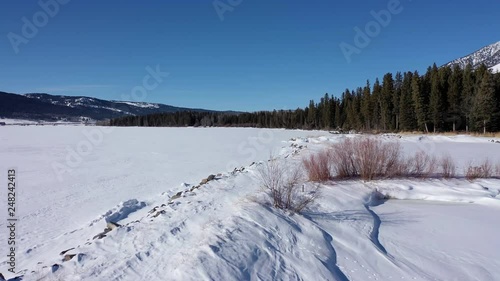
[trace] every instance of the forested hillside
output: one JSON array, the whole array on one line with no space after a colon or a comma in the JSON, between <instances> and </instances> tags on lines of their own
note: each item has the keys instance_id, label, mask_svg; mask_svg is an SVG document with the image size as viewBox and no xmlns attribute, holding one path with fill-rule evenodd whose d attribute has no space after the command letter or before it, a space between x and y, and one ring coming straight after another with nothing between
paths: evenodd
<instances>
[{"instance_id":1,"label":"forested hillside","mask_svg":"<svg viewBox=\"0 0 500 281\"><path fill-rule=\"evenodd\" d=\"M423 131L432 132L455 131L500 131L500 73L493 74L484 64L476 69L469 65L462 69L457 65L438 68L435 64L423 74L416 72L388 73L383 76L382 80L376 79L373 85L368 81L363 87L348 89L338 97L326 93L317 103L312 99L307 107L294 110L266 111L250 113L230 114L207 112L181 112L140 116L130 116L111 120L109 125L116 126L243 126L269 128L326 129L333 129L373 131Z\"/></svg>"}]
</instances>

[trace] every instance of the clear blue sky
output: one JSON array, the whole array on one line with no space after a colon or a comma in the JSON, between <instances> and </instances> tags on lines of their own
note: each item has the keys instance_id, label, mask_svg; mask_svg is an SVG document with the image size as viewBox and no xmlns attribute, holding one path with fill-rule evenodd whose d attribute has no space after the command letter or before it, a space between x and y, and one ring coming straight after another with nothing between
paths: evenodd
<instances>
[{"instance_id":1,"label":"clear blue sky","mask_svg":"<svg viewBox=\"0 0 500 281\"><path fill-rule=\"evenodd\" d=\"M42 9L35 0L2 0L0 12L0 90L18 93L39 92L69 95L84 95L107 99L120 99L142 84L148 66L160 65L161 71L171 73L159 86L148 92L145 101L164 103L179 106L219 109L246 110L293 109L306 106L311 98L317 100L326 93L338 95L345 89L364 85L367 78L373 80L387 72L414 70L424 71L431 63L442 64L500 40L500 2L484 0L472 1L401 0L402 12L393 15L390 23L380 31L360 53L352 55L349 64L339 46L343 41L354 46L355 26L363 29L373 18L370 12L385 9L390 1L358 0L353 1L341 0L243 0L220 18L211 0L149 0L143 1L119 0L73 0L59 7L59 11L26 42L18 43L19 53L15 53L8 34L13 33L22 37L23 16L31 22L38 15L38 23L43 25ZM237 0L219 0L221 4L237 3Z\"/></svg>"}]
</instances>

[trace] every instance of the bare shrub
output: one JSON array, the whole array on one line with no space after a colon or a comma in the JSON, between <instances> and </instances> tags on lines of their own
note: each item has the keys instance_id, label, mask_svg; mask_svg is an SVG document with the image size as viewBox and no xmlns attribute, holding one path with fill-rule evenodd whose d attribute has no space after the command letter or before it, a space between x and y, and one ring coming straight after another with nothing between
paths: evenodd
<instances>
[{"instance_id":1,"label":"bare shrub","mask_svg":"<svg viewBox=\"0 0 500 281\"><path fill-rule=\"evenodd\" d=\"M482 172L480 167L479 166L475 166L469 165L466 169L465 175L466 179L470 180L474 180L481 177Z\"/></svg>"},{"instance_id":2,"label":"bare shrub","mask_svg":"<svg viewBox=\"0 0 500 281\"><path fill-rule=\"evenodd\" d=\"M426 170L424 170L424 174L421 176L425 177L429 177L433 174L435 174L438 169L438 161L436 157L434 156L429 156L429 161Z\"/></svg>"},{"instance_id":3,"label":"bare shrub","mask_svg":"<svg viewBox=\"0 0 500 281\"><path fill-rule=\"evenodd\" d=\"M408 158L406 165L407 175L415 177L420 177L424 178L429 177L433 173L434 173L437 168L437 161L435 157L431 157L426 153L422 151L418 151L413 157Z\"/></svg>"},{"instance_id":4,"label":"bare shrub","mask_svg":"<svg viewBox=\"0 0 500 281\"><path fill-rule=\"evenodd\" d=\"M484 160L479 166L475 166L470 163L466 169L465 174L466 179L470 180L474 180L480 178L488 178L492 177L493 173L493 166L489 159Z\"/></svg>"},{"instance_id":5,"label":"bare shrub","mask_svg":"<svg viewBox=\"0 0 500 281\"><path fill-rule=\"evenodd\" d=\"M315 200L319 194L317 186L311 190L307 191L301 183L303 176L301 166L296 166L290 169L290 166L286 162L272 157L269 161L263 164L258 170L262 187L263 186L264 190L270 197L275 208L293 211L294 212L300 212Z\"/></svg>"},{"instance_id":6,"label":"bare shrub","mask_svg":"<svg viewBox=\"0 0 500 281\"><path fill-rule=\"evenodd\" d=\"M410 159L412 158L407 159L403 158L400 161L400 162L396 171L395 170L397 176L402 177L406 177L410 175Z\"/></svg>"},{"instance_id":7,"label":"bare shrub","mask_svg":"<svg viewBox=\"0 0 500 281\"><path fill-rule=\"evenodd\" d=\"M331 171L330 158L329 151L325 150L317 153L312 153L307 157L303 158L302 162L307 173L307 175L310 181L318 182L322 182L327 181L331 179Z\"/></svg>"},{"instance_id":8,"label":"bare shrub","mask_svg":"<svg viewBox=\"0 0 500 281\"><path fill-rule=\"evenodd\" d=\"M483 162L480 166L483 173L482 176L482 178L488 178L492 177L493 173L493 169L494 169L492 164L490 160L488 159L487 159L483 161Z\"/></svg>"},{"instance_id":9,"label":"bare shrub","mask_svg":"<svg viewBox=\"0 0 500 281\"><path fill-rule=\"evenodd\" d=\"M445 178L451 178L456 176L456 167L454 162L450 155L445 155L441 157L440 162L441 169L442 173L442 176Z\"/></svg>"},{"instance_id":10,"label":"bare shrub","mask_svg":"<svg viewBox=\"0 0 500 281\"><path fill-rule=\"evenodd\" d=\"M413 156L408 158L407 161L407 171L408 175L413 176L417 176L422 174L425 169L426 166L425 161L427 155L424 151L419 151Z\"/></svg>"},{"instance_id":11,"label":"bare shrub","mask_svg":"<svg viewBox=\"0 0 500 281\"><path fill-rule=\"evenodd\" d=\"M365 180L372 180L377 177L385 177L390 178L400 176L405 169L404 161L401 160L400 145L397 143L383 143L382 141L371 138L354 139L347 139L339 143L333 145L332 150L332 165L338 178L347 178L360 177Z\"/></svg>"},{"instance_id":12,"label":"bare shrub","mask_svg":"<svg viewBox=\"0 0 500 281\"><path fill-rule=\"evenodd\" d=\"M450 155L445 155L439 158L430 155L423 151L419 151L404 160L401 151L401 147L399 143L389 142L384 143L381 139L368 138L346 139L333 145L330 154L330 164L335 176L342 179L359 178L369 181L378 178L415 177L428 178L433 176L447 178L451 178L456 177L456 165L453 159ZM488 178L495 176L500 177L500 163L495 166L489 160L485 160L478 166L469 165L465 170L465 175L467 179ZM312 161L319 161L313 157L304 162L307 171L312 170ZM310 175L311 181L320 177L314 173Z\"/></svg>"},{"instance_id":13,"label":"bare shrub","mask_svg":"<svg viewBox=\"0 0 500 281\"><path fill-rule=\"evenodd\" d=\"M401 155L401 148L399 143L385 143L385 144L380 141L378 145L378 150L381 151L381 155L382 159L379 164L382 169L381 174L389 178L397 177L401 176L402 169L404 165Z\"/></svg>"},{"instance_id":14,"label":"bare shrub","mask_svg":"<svg viewBox=\"0 0 500 281\"><path fill-rule=\"evenodd\" d=\"M332 151L331 155L332 165L334 171L337 177L342 178L350 178L360 176L355 163L355 145L352 139L346 139L341 142L334 144L332 147Z\"/></svg>"},{"instance_id":15,"label":"bare shrub","mask_svg":"<svg viewBox=\"0 0 500 281\"><path fill-rule=\"evenodd\" d=\"M379 164L383 159L384 156L382 154L379 147L379 143L375 141L370 139L365 140L356 142L356 150L351 153L358 153L356 160L356 165L360 175L362 179L367 180L372 180L378 175L382 173L383 167L379 166Z\"/></svg>"},{"instance_id":16,"label":"bare shrub","mask_svg":"<svg viewBox=\"0 0 500 281\"><path fill-rule=\"evenodd\" d=\"M376 177L386 177L391 178L399 175L401 171L400 145L396 143L384 143L380 140L376 140L368 138L366 139L356 141L355 147L357 155L356 160L356 165L362 179L367 180L372 180Z\"/></svg>"}]
</instances>

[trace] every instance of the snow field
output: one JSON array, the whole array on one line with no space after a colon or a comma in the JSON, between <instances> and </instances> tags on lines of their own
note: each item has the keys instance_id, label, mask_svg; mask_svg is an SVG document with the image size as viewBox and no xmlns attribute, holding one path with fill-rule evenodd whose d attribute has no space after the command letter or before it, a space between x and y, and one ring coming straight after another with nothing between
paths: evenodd
<instances>
[{"instance_id":1,"label":"snow field","mask_svg":"<svg viewBox=\"0 0 500 281\"><path fill-rule=\"evenodd\" d=\"M79 127L30 128L10 127L0 129L0 157L17 166L24 191L19 196L21 218L19 268L28 280L409 280L488 280L500 275L498 244L494 238L499 229L495 212L499 210L500 180L487 179L471 182L461 179L442 180L436 179L427 180L407 179L369 182L355 181L328 182L321 185L321 197L302 214L294 214L269 207L258 180L258 169L271 153L298 165L303 155L323 148L348 136L316 132L276 130L226 129L117 128L107 135L59 182L52 169L52 163L65 163L69 148L86 139ZM386 141L399 141L407 155L421 149L436 156L448 152L460 166L489 157L492 161L500 159L500 145L483 138L430 136L404 136L386 135L378 136ZM93 235L100 233L110 219L124 226L110 232L105 238L92 240ZM206 175L221 173L216 179L190 192ZM59 252L73 247L77 248L67 253L77 254L71 261L63 262ZM244 171L232 173L233 167L245 167ZM173 195L186 190L179 198L172 200ZM55 270L50 266L56 263L62 265Z\"/></svg>"}]
</instances>

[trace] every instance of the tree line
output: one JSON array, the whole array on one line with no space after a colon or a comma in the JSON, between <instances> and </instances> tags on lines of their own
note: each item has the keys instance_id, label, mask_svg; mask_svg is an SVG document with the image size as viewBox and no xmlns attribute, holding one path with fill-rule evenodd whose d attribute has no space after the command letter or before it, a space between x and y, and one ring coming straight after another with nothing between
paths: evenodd
<instances>
[{"instance_id":1,"label":"tree line","mask_svg":"<svg viewBox=\"0 0 500 281\"><path fill-rule=\"evenodd\" d=\"M312 99L307 107L294 110L280 110L233 114L216 112L181 112L154 114L143 116L129 116L110 120L110 126L161 126L172 127L195 126L226 126L299 129L328 129L371 131L419 131L432 132L455 131L500 131L500 73L494 74L483 65L474 70L469 64L466 68L445 66L438 68L434 63L423 75L418 72L390 73L385 74L381 81L377 78L372 86L368 80L365 86L353 90L347 89L338 97L326 93L317 103Z\"/></svg>"}]
</instances>

